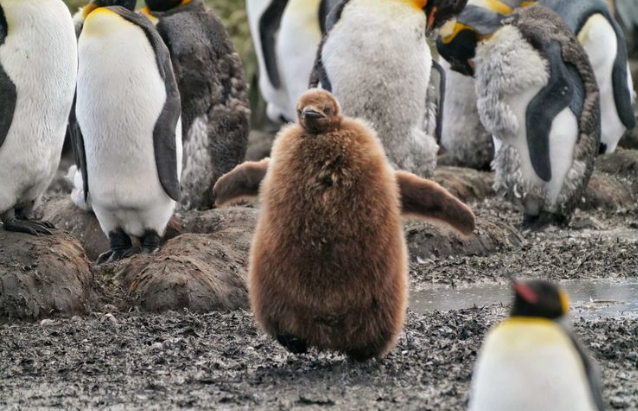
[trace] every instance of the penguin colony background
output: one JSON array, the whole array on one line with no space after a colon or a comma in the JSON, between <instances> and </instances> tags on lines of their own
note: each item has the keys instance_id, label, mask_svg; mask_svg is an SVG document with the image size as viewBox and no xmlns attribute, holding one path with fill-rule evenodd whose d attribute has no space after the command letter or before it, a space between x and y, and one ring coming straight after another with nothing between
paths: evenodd
<instances>
[{"instance_id":1,"label":"penguin colony background","mask_svg":"<svg viewBox=\"0 0 638 411\"><path fill-rule=\"evenodd\" d=\"M256 320L267 334L293 353L305 353L309 347L342 352L357 361L383 357L392 349L403 326L407 300L407 250L400 216L423 218L469 237L475 228L474 214L468 207L431 180L441 145L455 162L495 172L495 190L522 209L522 229L541 230L550 225L567 226L589 182L597 157L613 152L624 134L636 126L633 89L624 34L604 0L247 0L248 17L260 67L260 87L271 121L284 125L275 140L270 160L243 163L250 131L248 93L241 62L221 22L201 0L149 0L138 13L133 0L93 0L73 17L60 0L0 0L0 217L4 229L31 235L51 235L55 226L34 217L33 208L57 172L65 137L72 141L75 164L69 173L78 212L93 212L111 246L96 263L112 263L139 253L157 253L175 210L207 209L258 197L260 215L250 257L249 294ZM480 354L472 385L470 410L601 410L603 403L598 371L583 348L560 321L569 310L565 294L551 283L513 281L514 301L511 317L491 331ZM538 396L526 382L530 378L542 381L561 396ZM426 38L436 36L437 60Z\"/></svg>"}]
</instances>

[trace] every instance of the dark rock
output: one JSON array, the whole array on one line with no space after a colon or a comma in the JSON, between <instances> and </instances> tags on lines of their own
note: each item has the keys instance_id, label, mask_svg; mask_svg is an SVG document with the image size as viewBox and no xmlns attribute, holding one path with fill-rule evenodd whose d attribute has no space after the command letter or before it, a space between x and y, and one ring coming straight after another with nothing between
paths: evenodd
<instances>
[{"instance_id":1,"label":"dark rock","mask_svg":"<svg viewBox=\"0 0 638 411\"><path fill-rule=\"evenodd\" d=\"M89 263L78 241L69 235L56 230L53 235L36 237L20 233L11 233L0 229L0 319L11 319L32 320L53 316L70 316L87 313L95 302L94 281Z\"/></svg>"},{"instance_id":2,"label":"dark rock","mask_svg":"<svg viewBox=\"0 0 638 411\"><path fill-rule=\"evenodd\" d=\"M630 207L636 203L636 200L633 198L628 185L615 176L604 173L595 172L592 176L586 191L583 203L578 206L583 210L600 209L613 211L614 210Z\"/></svg>"}]
</instances>

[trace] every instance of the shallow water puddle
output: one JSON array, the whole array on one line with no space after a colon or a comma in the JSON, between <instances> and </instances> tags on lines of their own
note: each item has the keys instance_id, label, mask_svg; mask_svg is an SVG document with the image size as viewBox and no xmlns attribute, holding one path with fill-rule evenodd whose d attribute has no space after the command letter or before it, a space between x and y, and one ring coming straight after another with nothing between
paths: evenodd
<instances>
[{"instance_id":1,"label":"shallow water puddle","mask_svg":"<svg viewBox=\"0 0 638 411\"><path fill-rule=\"evenodd\" d=\"M559 282L569 295L572 307L572 316L589 318L604 317L638 318L638 280L611 280L599 279L597 280L572 280ZM508 305L512 298L512 292L509 284L491 284L489 285L478 285L454 289L450 288L436 288L425 290L411 294L410 308L414 311L424 313L436 310L443 311L464 309L476 306L486 306L498 304Z\"/></svg>"}]
</instances>

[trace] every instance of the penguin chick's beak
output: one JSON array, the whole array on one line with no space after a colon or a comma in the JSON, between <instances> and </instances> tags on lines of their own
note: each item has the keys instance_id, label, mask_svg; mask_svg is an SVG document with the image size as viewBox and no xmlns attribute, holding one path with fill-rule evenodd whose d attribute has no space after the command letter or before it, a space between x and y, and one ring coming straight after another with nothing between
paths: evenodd
<instances>
[{"instance_id":1,"label":"penguin chick's beak","mask_svg":"<svg viewBox=\"0 0 638 411\"><path fill-rule=\"evenodd\" d=\"M312 120L320 119L326 117L324 113L317 111L313 108L311 107L307 107L302 110L302 115L304 119L314 119Z\"/></svg>"}]
</instances>

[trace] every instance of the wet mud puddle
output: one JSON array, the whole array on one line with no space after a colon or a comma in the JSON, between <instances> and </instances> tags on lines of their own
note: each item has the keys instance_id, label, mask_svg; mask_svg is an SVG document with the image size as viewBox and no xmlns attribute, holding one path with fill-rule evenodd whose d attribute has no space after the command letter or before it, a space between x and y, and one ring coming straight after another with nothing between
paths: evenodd
<instances>
[{"instance_id":1,"label":"wet mud puddle","mask_svg":"<svg viewBox=\"0 0 638 411\"><path fill-rule=\"evenodd\" d=\"M626 280L570 280L559 283L566 290L570 298L573 317L596 318L638 318L638 279ZM434 311L446 311L501 304L507 305L511 302L512 294L510 284L484 284L460 288L434 288L412 293L410 300L410 308L414 311L420 313L426 313Z\"/></svg>"}]
</instances>

